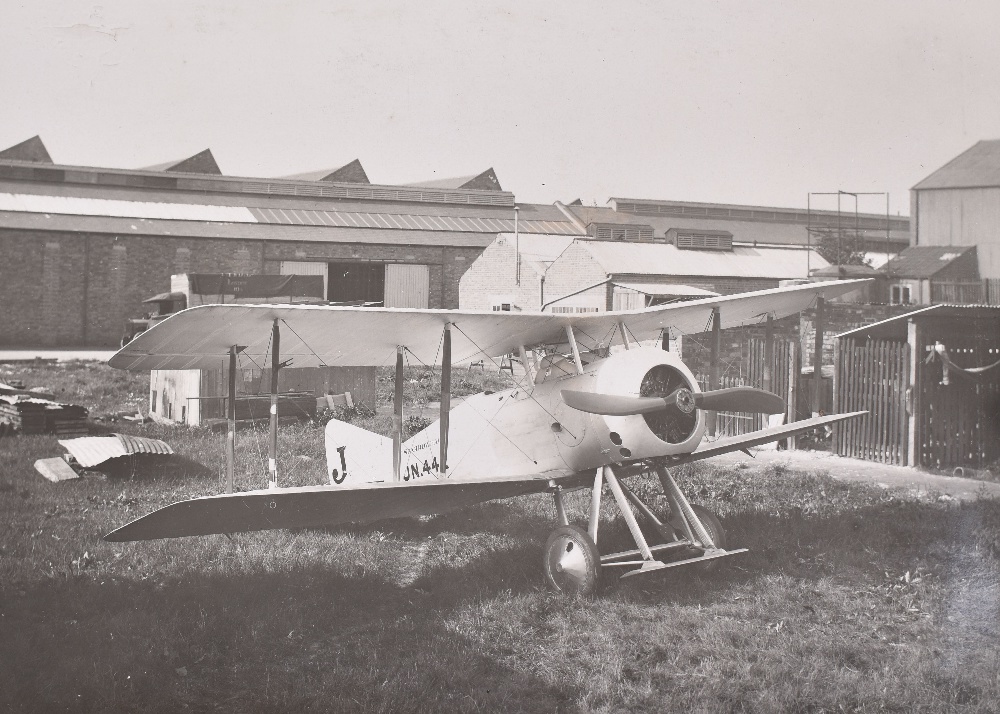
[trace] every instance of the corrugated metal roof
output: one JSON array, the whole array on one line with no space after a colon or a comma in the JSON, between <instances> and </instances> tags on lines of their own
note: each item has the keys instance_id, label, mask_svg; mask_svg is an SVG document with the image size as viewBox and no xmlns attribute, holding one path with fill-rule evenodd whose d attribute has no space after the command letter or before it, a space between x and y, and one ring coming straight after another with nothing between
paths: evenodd
<instances>
[{"instance_id":1,"label":"corrugated metal roof","mask_svg":"<svg viewBox=\"0 0 1000 714\"><path fill-rule=\"evenodd\" d=\"M917 308L908 312L874 323L866 325L835 335L836 338L851 337L857 338L864 337L871 339L889 339L906 340L908 332L907 324L911 320L920 321L927 317L964 319L989 317L994 318L1000 316L1000 306L937 304L930 306Z\"/></svg>"},{"instance_id":2,"label":"corrugated metal roof","mask_svg":"<svg viewBox=\"0 0 1000 714\"><path fill-rule=\"evenodd\" d=\"M830 264L817 253L802 248L750 247L742 246L734 247L732 252L715 251L681 250L670 244L579 241L594 257L609 275L658 275L787 279L808 277L808 268L822 268Z\"/></svg>"},{"instance_id":3,"label":"corrugated metal roof","mask_svg":"<svg viewBox=\"0 0 1000 714\"><path fill-rule=\"evenodd\" d=\"M983 187L1000 187L1000 140L984 140L977 143L914 186L913 190Z\"/></svg>"},{"instance_id":4,"label":"corrugated metal roof","mask_svg":"<svg viewBox=\"0 0 1000 714\"><path fill-rule=\"evenodd\" d=\"M495 233L514 230L514 217L436 215L367 211L363 212L290 208L245 207L121 200L100 198L0 193L0 211L70 215L238 223L263 223L399 230L419 230ZM568 220L557 221L524 219L519 221L519 232L573 235L580 233Z\"/></svg>"},{"instance_id":5,"label":"corrugated metal roof","mask_svg":"<svg viewBox=\"0 0 1000 714\"><path fill-rule=\"evenodd\" d=\"M494 239L494 234L468 232L367 229L352 229L335 227L221 223L104 217L8 212L0 211L0 228L31 230L195 237L232 239L343 243L366 243L392 245L450 246L484 248Z\"/></svg>"},{"instance_id":6,"label":"corrugated metal roof","mask_svg":"<svg viewBox=\"0 0 1000 714\"><path fill-rule=\"evenodd\" d=\"M420 230L493 233L514 231L514 218L475 217L398 213L354 212L330 210L313 210L269 208L249 208L258 222L291 225L321 225L352 228L376 228L394 230ZM576 235L578 231L573 224L567 221L552 221L518 220L519 232L553 234Z\"/></svg>"},{"instance_id":7,"label":"corrugated metal roof","mask_svg":"<svg viewBox=\"0 0 1000 714\"><path fill-rule=\"evenodd\" d=\"M892 259L881 270L894 277L919 279L931 277L948 266L951 262L960 257L968 251L975 250L975 246L911 246Z\"/></svg>"},{"instance_id":8,"label":"corrugated metal roof","mask_svg":"<svg viewBox=\"0 0 1000 714\"><path fill-rule=\"evenodd\" d=\"M112 459L135 454L154 454L169 455L174 453L171 447L163 441L142 437L138 437L121 434L111 434L107 436L93 437L83 437L58 441L72 455L81 466L87 468L101 464Z\"/></svg>"}]
</instances>

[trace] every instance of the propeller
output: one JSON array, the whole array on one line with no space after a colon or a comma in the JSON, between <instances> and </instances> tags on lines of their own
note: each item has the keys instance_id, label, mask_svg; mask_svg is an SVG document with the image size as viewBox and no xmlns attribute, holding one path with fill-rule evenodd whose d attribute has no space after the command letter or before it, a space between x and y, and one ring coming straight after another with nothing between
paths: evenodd
<instances>
[{"instance_id":1,"label":"propeller","mask_svg":"<svg viewBox=\"0 0 1000 714\"><path fill-rule=\"evenodd\" d=\"M653 396L644 397L564 390L560 392L566 404L575 409L588 413L612 416L625 416L651 413L673 408L684 414L691 414L696 408L719 411L751 412L769 414L782 413L785 409L785 402L781 397L761 389L749 387L735 387L702 392L695 392L683 387L675 390L665 397Z\"/></svg>"}]
</instances>

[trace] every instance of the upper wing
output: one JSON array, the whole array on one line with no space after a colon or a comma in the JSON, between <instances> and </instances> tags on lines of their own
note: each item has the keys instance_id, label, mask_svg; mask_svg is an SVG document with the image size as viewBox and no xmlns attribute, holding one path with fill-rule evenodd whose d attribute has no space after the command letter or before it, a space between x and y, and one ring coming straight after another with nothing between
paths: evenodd
<instances>
[{"instance_id":1,"label":"upper wing","mask_svg":"<svg viewBox=\"0 0 1000 714\"><path fill-rule=\"evenodd\" d=\"M110 359L111 366L132 370L221 368L231 346L243 346L241 354L262 366L269 353L272 323L277 319L281 333L281 356L297 367L389 365L395 362L397 346L404 345L417 361L427 364L438 363L443 325L452 323L452 361L457 364L486 356L506 355L523 345L563 343L568 324L592 336L607 334L619 321L625 323L635 339L655 339L666 326L686 333L703 331L714 308L719 308L723 328L760 321L767 313L779 318L810 306L818 295L829 299L856 290L864 280L844 280L789 287L677 303L639 311L580 314L512 313L448 310L292 305L205 305L184 310L165 319L129 343Z\"/></svg>"},{"instance_id":2,"label":"upper wing","mask_svg":"<svg viewBox=\"0 0 1000 714\"><path fill-rule=\"evenodd\" d=\"M524 478L489 479L458 481L448 479L366 484L355 486L318 486L262 490L211 496L177 502L139 518L107 534L103 540L117 542L288 528L331 526L348 523L362 523L384 519L435 514L485 501L540 492L548 488L551 479L566 477L563 472Z\"/></svg>"}]
</instances>

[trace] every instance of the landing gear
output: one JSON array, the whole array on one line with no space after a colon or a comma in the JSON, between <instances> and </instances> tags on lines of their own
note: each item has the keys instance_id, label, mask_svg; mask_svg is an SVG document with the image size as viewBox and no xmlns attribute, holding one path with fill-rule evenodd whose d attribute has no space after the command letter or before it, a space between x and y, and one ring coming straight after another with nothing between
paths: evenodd
<instances>
[{"instance_id":1,"label":"landing gear","mask_svg":"<svg viewBox=\"0 0 1000 714\"><path fill-rule=\"evenodd\" d=\"M697 565L701 571L713 571L719 558L747 551L746 549L726 550L726 533L716 515L704 507L690 504L666 469L659 465L655 470L670 506L671 516L668 522L661 521L645 503L617 477L611 465L597 469L592 494L589 530L569 525L560 487L553 485L553 494L560 526L549 536L545 549L544 565L547 582L556 592L589 595L595 590L602 568L625 567L624 577L688 564ZM637 548L601 556L596 545L598 531L601 493L607 485L636 544ZM664 542L657 544L649 544L637 521L636 512L645 519Z\"/></svg>"},{"instance_id":2,"label":"landing gear","mask_svg":"<svg viewBox=\"0 0 1000 714\"><path fill-rule=\"evenodd\" d=\"M717 549L725 550L727 542L727 538L726 533L718 518L713 512L702 506L695 504L691 504L691 507L707 531ZM718 558L701 563L696 567L703 572L711 572L718 568L719 562Z\"/></svg>"},{"instance_id":3,"label":"landing gear","mask_svg":"<svg viewBox=\"0 0 1000 714\"><path fill-rule=\"evenodd\" d=\"M544 554L544 568L546 580L551 588L557 592L570 595L590 595L595 591L600 575L601 557L594 542L585 530L575 525L563 525L552 532L546 543Z\"/></svg>"}]
</instances>

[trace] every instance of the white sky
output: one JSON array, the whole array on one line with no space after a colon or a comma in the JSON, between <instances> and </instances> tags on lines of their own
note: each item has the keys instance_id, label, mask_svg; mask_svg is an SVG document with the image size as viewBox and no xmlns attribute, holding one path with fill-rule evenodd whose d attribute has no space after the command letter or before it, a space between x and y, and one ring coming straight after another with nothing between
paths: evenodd
<instances>
[{"instance_id":1,"label":"white sky","mask_svg":"<svg viewBox=\"0 0 1000 714\"><path fill-rule=\"evenodd\" d=\"M275 176L342 165L358 157L374 183L392 184L471 174L493 165L503 186L525 202L583 199L601 205L611 196L804 207L808 191L890 191L893 212L908 213L908 188L978 140L1000 138L1000 4L994 0L961 2L588 2L346 2L307 0L260 2L134 0L99 4L0 0L0 149L40 134L56 163L135 168L186 157L210 147L225 174ZM861 211L884 212L884 198L862 201Z\"/></svg>"}]
</instances>

